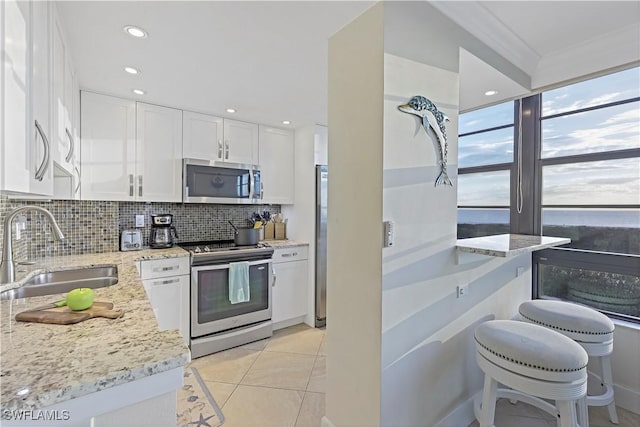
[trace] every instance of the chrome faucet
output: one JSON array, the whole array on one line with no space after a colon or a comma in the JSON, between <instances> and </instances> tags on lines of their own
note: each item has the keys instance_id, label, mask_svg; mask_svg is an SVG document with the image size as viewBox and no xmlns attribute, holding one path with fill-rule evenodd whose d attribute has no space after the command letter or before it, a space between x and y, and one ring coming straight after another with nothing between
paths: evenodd
<instances>
[{"instance_id":1,"label":"chrome faucet","mask_svg":"<svg viewBox=\"0 0 640 427\"><path fill-rule=\"evenodd\" d=\"M53 215L46 209L36 206L27 205L15 209L9 212L4 220L3 237L3 245L2 260L0 264L0 284L15 282L15 274L16 266L13 259L12 248L12 232L11 225L14 218L21 213L26 211L33 210L40 212L45 215L49 222L53 232L55 239L59 241L65 239Z\"/></svg>"}]
</instances>

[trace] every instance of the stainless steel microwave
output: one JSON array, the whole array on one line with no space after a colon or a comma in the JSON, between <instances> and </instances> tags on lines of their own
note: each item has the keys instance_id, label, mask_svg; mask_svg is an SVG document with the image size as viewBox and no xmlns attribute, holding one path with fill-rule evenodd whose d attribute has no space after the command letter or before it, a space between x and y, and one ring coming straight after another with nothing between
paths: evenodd
<instances>
[{"instance_id":1,"label":"stainless steel microwave","mask_svg":"<svg viewBox=\"0 0 640 427\"><path fill-rule=\"evenodd\" d=\"M250 165L191 159L183 159L183 202L190 203L254 204L260 202L263 197L263 189L259 167L255 165Z\"/></svg>"}]
</instances>

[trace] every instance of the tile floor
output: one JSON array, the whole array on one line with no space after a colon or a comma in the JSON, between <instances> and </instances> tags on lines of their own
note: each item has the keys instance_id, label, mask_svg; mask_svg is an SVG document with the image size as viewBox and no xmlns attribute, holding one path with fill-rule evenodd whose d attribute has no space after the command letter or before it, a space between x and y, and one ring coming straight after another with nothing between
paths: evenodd
<instances>
[{"instance_id":1,"label":"tile floor","mask_svg":"<svg viewBox=\"0 0 640 427\"><path fill-rule=\"evenodd\" d=\"M223 412L225 421L222 427L267 427L318 427L325 410L325 331L302 324L276 331L271 338L248 344L194 360L191 365L197 368L206 385ZM537 408L521 403L513 405L502 399L497 404L495 425L499 427L556 427L555 419ZM614 427L609 421L606 408L593 408L589 409L590 427ZM640 427L640 416L618 407L619 427ZM477 427L479 423L475 422L468 427Z\"/></svg>"},{"instance_id":2,"label":"tile floor","mask_svg":"<svg viewBox=\"0 0 640 427\"><path fill-rule=\"evenodd\" d=\"M498 427L557 427L556 419L545 412L535 407L519 402L514 405L510 404L507 399L499 399L496 405L496 413L494 424ZM604 407L589 407L589 427L615 427L617 426L609 421L607 409ZM617 412L619 420L617 427L640 427L640 415L625 410L617 406ZM468 427L479 427L477 420Z\"/></svg>"},{"instance_id":3,"label":"tile floor","mask_svg":"<svg viewBox=\"0 0 640 427\"><path fill-rule=\"evenodd\" d=\"M271 338L248 344L194 360L191 365L197 368L207 387L222 410L225 418L224 427L248 426L307 427L319 427L325 408L325 390L324 386L325 374L324 330L311 328L302 324L276 331Z\"/></svg>"}]
</instances>

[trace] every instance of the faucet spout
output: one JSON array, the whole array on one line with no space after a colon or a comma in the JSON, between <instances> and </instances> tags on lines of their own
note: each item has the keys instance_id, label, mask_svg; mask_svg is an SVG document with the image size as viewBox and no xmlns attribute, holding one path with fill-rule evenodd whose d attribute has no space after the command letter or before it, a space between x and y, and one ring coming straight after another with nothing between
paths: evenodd
<instances>
[{"instance_id":1,"label":"faucet spout","mask_svg":"<svg viewBox=\"0 0 640 427\"><path fill-rule=\"evenodd\" d=\"M59 241L63 240L64 236L57 223L53 215L46 209L36 206L27 205L15 209L9 212L4 220L3 229L3 245L2 260L0 263L0 284L15 282L15 271L16 267L13 259L12 246L12 235L11 224L16 216L23 212L33 210L40 212L45 215L53 232L55 239Z\"/></svg>"}]
</instances>

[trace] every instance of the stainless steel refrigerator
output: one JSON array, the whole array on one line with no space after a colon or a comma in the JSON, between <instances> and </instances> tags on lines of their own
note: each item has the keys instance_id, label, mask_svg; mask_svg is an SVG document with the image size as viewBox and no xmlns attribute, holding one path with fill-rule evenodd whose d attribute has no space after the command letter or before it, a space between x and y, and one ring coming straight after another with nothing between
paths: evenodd
<instances>
[{"instance_id":1,"label":"stainless steel refrigerator","mask_svg":"<svg viewBox=\"0 0 640 427\"><path fill-rule=\"evenodd\" d=\"M327 194L328 166L319 164L316 168L316 203L315 264L316 268L315 273L315 327L321 327L326 325L326 302L327 280Z\"/></svg>"}]
</instances>

